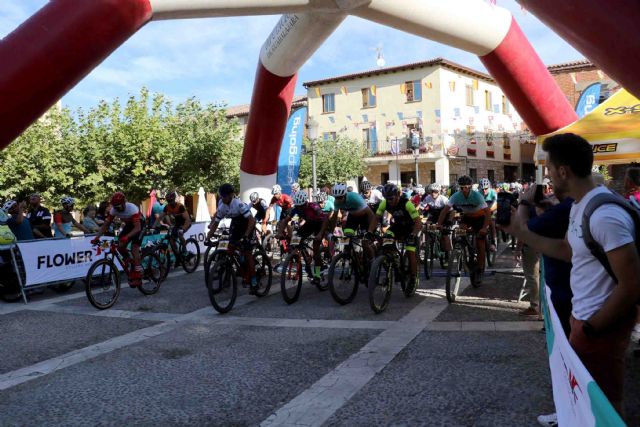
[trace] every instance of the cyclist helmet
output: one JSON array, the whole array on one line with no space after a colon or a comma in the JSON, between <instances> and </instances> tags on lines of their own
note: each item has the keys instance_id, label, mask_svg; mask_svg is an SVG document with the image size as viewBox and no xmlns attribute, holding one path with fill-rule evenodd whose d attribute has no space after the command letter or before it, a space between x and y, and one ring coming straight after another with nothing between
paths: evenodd
<instances>
[{"instance_id":1,"label":"cyclist helmet","mask_svg":"<svg viewBox=\"0 0 640 427\"><path fill-rule=\"evenodd\" d=\"M441 191L441 187L440 184L436 183L432 183L434 184L430 184L429 188L429 192L431 193L435 192L439 192Z\"/></svg>"},{"instance_id":2,"label":"cyclist helmet","mask_svg":"<svg viewBox=\"0 0 640 427\"><path fill-rule=\"evenodd\" d=\"M486 178L482 178L480 181L479 185L481 189L490 189L491 187L491 182Z\"/></svg>"},{"instance_id":3,"label":"cyclist helmet","mask_svg":"<svg viewBox=\"0 0 640 427\"><path fill-rule=\"evenodd\" d=\"M317 203L326 202L327 198L327 194L323 191L320 191L316 194L315 199L315 200Z\"/></svg>"},{"instance_id":4,"label":"cyclist helmet","mask_svg":"<svg viewBox=\"0 0 640 427\"><path fill-rule=\"evenodd\" d=\"M303 205L307 203L308 199L307 193L304 191L299 191L295 193L293 197L293 201L294 205L299 206Z\"/></svg>"},{"instance_id":5,"label":"cyclist helmet","mask_svg":"<svg viewBox=\"0 0 640 427\"><path fill-rule=\"evenodd\" d=\"M272 195L281 194L282 192L281 186L276 184L272 187L272 191L271 193Z\"/></svg>"},{"instance_id":6,"label":"cyclist helmet","mask_svg":"<svg viewBox=\"0 0 640 427\"><path fill-rule=\"evenodd\" d=\"M473 183L473 181L470 176L464 175L458 178L458 185L461 186L471 186Z\"/></svg>"},{"instance_id":7,"label":"cyclist helmet","mask_svg":"<svg viewBox=\"0 0 640 427\"><path fill-rule=\"evenodd\" d=\"M259 198L259 194L256 192L252 192L250 195L250 201L252 204L257 202Z\"/></svg>"},{"instance_id":8,"label":"cyclist helmet","mask_svg":"<svg viewBox=\"0 0 640 427\"><path fill-rule=\"evenodd\" d=\"M450 195L452 195L459 191L459 187L457 183L452 183L449 188L450 192Z\"/></svg>"},{"instance_id":9,"label":"cyclist helmet","mask_svg":"<svg viewBox=\"0 0 640 427\"><path fill-rule=\"evenodd\" d=\"M7 212L14 208L17 204L18 203L14 200L7 200L2 207L3 210Z\"/></svg>"},{"instance_id":10,"label":"cyclist helmet","mask_svg":"<svg viewBox=\"0 0 640 427\"><path fill-rule=\"evenodd\" d=\"M300 185L296 182L295 182L291 184L291 189L294 193L299 191L300 189Z\"/></svg>"},{"instance_id":11,"label":"cyclist helmet","mask_svg":"<svg viewBox=\"0 0 640 427\"><path fill-rule=\"evenodd\" d=\"M124 193L120 192L115 192L112 196L111 201L111 205L116 206L120 206L125 204L126 200Z\"/></svg>"},{"instance_id":12,"label":"cyclist helmet","mask_svg":"<svg viewBox=\"0 0 640 427\"><path fill-rule=\"evenodd\" d=\"M171 191L167 193L165 199L166 197L167 202L172 203L174 203L176 200L178 196L178 193L175 191Z\"/></svg>"},{"instance_id":13,"label":"cyclist helmet","mask_svg":"<svg viewBox=\"0 0 640 427\"><path fill-rule=\"evenodd\" d=\"M61 204L64 206L72 206L75 204L75 200L71 197L63 197L61 200Z\"/></svg>"},{"instance_id":14,"label":"cyclist helmet","mask_svg":"<svg viewBox=\"0 0 640 427\"><path fill-rule=\"evenodd\" d=\"M346 184L342 183L335 183L332 189L332 194L334 197L338 197L345 196L347 192L347 188Z\"/></svg>"},{"instance_id":15,"label":"cyclist helmet","mask_svg":"<svg viewBox=\"0 0 640 427\"><path fill-rule=\"evenodd\" d=\"M372 188L372 184L368 181L362 181L360 185L360 191L363 193L370 191Z\"/></svg>"},{"instance_id":16,"label":"cyclist helmet","mask_svg":"<svg viewBox=\"0 0 640 427\"><path fill-rule=\"evenodd\" d=\"M414 191L419 195L421 196L425 194L425 190L423 186L424 185L419 184L414 187Z\"/></svg>"},{"instance_id":17,"label":"cyclist helmet","mask_svg":"<svg viewBox=\"0 0 640 427\"><path fill-rule=\"evenodd\" d=\"M233 194L234 193L234 189L232 185L228 183L222 184L219 188L218 192L221 197L225 197Z\"/></svg>"},{"instance_id":18,"label":"cyclist helmet","mask_svg":"<svg viewBox=\"0 0 640 427\"><path fill-rule=\"evenodd\" d=\"M391 198L400 194L400 191L396 185L392 183L387 183L384 187L382 192L385 199L387 199Z\"/></svg>"}]
</instances>

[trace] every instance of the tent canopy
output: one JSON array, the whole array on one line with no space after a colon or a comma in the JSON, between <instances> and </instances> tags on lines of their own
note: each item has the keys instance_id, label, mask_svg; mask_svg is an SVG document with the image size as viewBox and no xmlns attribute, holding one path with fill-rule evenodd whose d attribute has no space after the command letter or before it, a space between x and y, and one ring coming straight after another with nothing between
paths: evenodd
<instances>
[{"instance_id":1,"label":"tent canopy","mask_svg":"<svg viewBox=\"0 0 640 427\"><path fill-rule=\"evenodd\" d=\"M619 163L629 163L633 161L640 161L640 100L623 89L621 89L581 119L567 126L552 133L538 137L535 159L538 165L543 165L547 155L542 149L542 144L545 139L551 136L563 133L573 133L581 136L592 144L594 152L594 162L598 164Z\"/></svg>"}]
</instances>

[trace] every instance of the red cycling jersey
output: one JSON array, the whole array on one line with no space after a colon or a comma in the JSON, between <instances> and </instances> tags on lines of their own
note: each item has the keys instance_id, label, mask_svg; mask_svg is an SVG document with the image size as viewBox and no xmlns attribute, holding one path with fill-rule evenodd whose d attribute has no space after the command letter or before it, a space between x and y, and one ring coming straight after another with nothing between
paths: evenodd
<instances>
[{"instance_id":1,"label":"red cycling jersey","mask_svg":"<svg viewBox=\"0 0 640 427\"><path fill-rule=\"evenodd\" d=\"M281 194L281 196L279 200L275 198L275 195L271 200L271 205L275 204L279 206L284 210L288 210L292 208L293 204L292 198L289 196L285 194Z\"/></svg>"},{"instance_id":2,"label":"red cycling jersey","mask_svg":"<svg viewBox=\"0 0 640 427\"><path fill-rule=\"evenodd\" d=\"M125 224L131 224L133 225L140 224L141 219L141 215L140 211L136 205L132 203L127 202L123 211L119 211L112 207L106 219L106 221L113 222L114 218L117 217L121 219Z\"/></svg>"}]
</instances>

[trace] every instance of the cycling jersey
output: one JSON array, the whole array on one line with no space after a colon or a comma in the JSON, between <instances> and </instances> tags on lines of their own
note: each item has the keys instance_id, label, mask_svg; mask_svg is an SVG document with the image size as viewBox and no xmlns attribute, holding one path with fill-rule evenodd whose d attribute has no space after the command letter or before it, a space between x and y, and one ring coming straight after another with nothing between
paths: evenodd
<instances>
[{"instance_id":1,"label":"cycling jersey","mask_svg":"<svg viewBox=\"0 0 640 427\"><path fill-rule=\"evenodd\" d=\"M422 198L421 206L424 208L435 209L443 209L448 203L449 199L445 196L441 194L436 198L434 199L430 193Z\"/></svg>"},{"instance_id":2,"label":"cycling jersey","mask_svg":"<svg viewBox=\"0 0 640 427\"><path fill-rule=\"evenodd\" d=\"M487 207L487 204L484 199L483 195L476 191L471 190L468 197L465 197L462 191L456 192L449 200L448 205L452 207L456 206L462 209L462 213L466 216L479 216L484 215L484 211Z\"/></svg>"},{"instance_id":3,"label":"cycling jersey","mask_svg":"<svg viewBox=\"0 0 640 427\"><path fill-rule=\"evenodd\" d=\"M285 194L281 194L281 195L280 199L276 199L275 195L271 200L270 204L272 205L274 204L282 208L283 211L287 211L291 209L293 206L293 202L291 197Z\"/></svg>"},{"instance_id":4,"label":"cycling jersey","mask_svg":"<svg viewBox=\"0 0 640 427\"><path fill-rule=\"evenodd\" d=\"M165 206L163 211L165 215L171 215L174 219L175 227L181 227L185 224L185 220L182 214L187 211L184 205L180 203L175 203L174 205L168 204Z\"/></svg>"},{"instance_id":5,"label":"cycling jersey","mask_svg":"<svg viewBox=\"0 0 640 427\"><path fill-rule=\"evenodd\" d=\"M53 227L54 231L54 237L59 238L63 238L70 233L72 228L74 219L71 213L63 210L64 211L56 211L54 214L54 223L57 225L61 225L64 231L64 233L59 230L59 227L55 226Z\"/></svg>"},{"instance_id":6,"label":"cycling jersey","mask_svg":"<svg viewBox=\"0 0 640 427\"><path fill-rule=\"evenodd\" d=\"M216 214L214 221L217 223L226 218L231 218L232 222L236 219L242 218L247 219L251 216L250 207L246 204L242 202L238 198L234 198L228 205L221 201L219 202Z\"/></svg>"},{"instance_id":7,"label":"cycling jersey","mask_svg":"<svg viewBox=\"0 0 640 427\"><path fill-rule=\"evenodd\" d=\"M139 224L143 219L140 211L138 207L133 203L127 202L123 211L116 210L114 207L112 207L106 219L108 222L112 222L116 217L121 219L125 224Z\"/></svg>"},{"instance_id":8,"label":"cycling jersey","mask_svg":"<svg viewBox=\"0 0 640 427\"><path fill-rule=\"evenodd\" d=\"M264 199L258 199L255 204L252 204L252 208L256 210L256 212L255 217L256 221L262 221L266 218L266 214L269 208L269 207Z\"/></svg>"},{"instance_id":9,"label":"cycling jersey","mask_svg":"<svg viewBox=\"0 0 640 427\"><path fill-rule=\"evenodd\" d=\"M493 189L489 189L488 193L485 195L483 194L485 202L486 202L489 207L492 207L496 202L497 204L497 192Z\"/></svg>"},{"instance_id":10,"label":"cycling jersey","mask_svg":"<svg viewBox=\"0 0 640 427\"><path fill-rule=\"evenodd\" d=\"M293 217L296 215L301 219L305 220L305 222L320 222L320 223L326 219L326 214L322 210L318 204L312 202L308 202L303 206L297 206L291 211L290 216Z\"/></svg>"},{"instance_id":11,"label":"cycling jersey","mask_svg":"<svg viewBox=\"0 0 640 427\"><path fill-rule=\"evenodd\" d=\"M379 216L383 216L385 211L389 212L392 216L395 223L408 224L414 224L415 219L419 217L419 213L414 205L407 197L403 195L395 206L390 206L386 200L381 201L376 213Z\"/></svg>"},{"instance_id":12,"label":"cycling jersey","mask_svg":"<svg viewBox=\"0 0 640 427\"><path fill-rule=\"evenodd\" d=\"M336 199L334 205L334 211L341 210L348 212L353 212L361 210L367 207L366 203L359 193L352 192L348 192L345 198L340 201Z\"/></svg>"},{"instance_id":13,"label":"cycling jersey","mask_svg":"<svg viewBox=\"0 0 640 427\"><path fill-rule=\"evenodd\" d=\"M335 204L334 206L335 200L334 196L328 195L323 208L323 212L331 212L335 210Z\"/></svg>"}]
</instances>

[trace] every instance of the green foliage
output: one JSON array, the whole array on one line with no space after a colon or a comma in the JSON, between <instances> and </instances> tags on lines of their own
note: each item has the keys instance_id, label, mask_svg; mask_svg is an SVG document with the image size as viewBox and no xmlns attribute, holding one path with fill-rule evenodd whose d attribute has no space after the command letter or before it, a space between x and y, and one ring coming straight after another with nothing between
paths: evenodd
<instances>
[{"instance_id":1,"label":"green foliage","mask_svg":"<svg viewBox=\"0 0 640 427\"><path fill-rule=\"evenodd\" d=\"M3 166L0 172L0 198L20 197L35 191L41 192L51 208L56 208L62 195L70 195L85 203L94 203L106 199L116 190L124 191L130 201L139 202L147 197L151 188L168 189L175 188L184 193L196 192L200 186L212 192L222 181L239 182L239 165L242 148L237 120L227 121L224 109L219 106L202 104L193 97L175 107L161 94L152 95L143 87L139 95L130 97L123 107L118 99L109 104L105 100L86 112L80 109L74 114L66 109L53 108L43 118L32 125L15 141L0 153L0 160Z\"/></svg>"},{"instance_id":2,"label":"green foliage","mask_svg":"<svg viewBox=\"0 0 640 427\"><path fill-rule=\"evenodd\" d=\"M342 181L363 175L366 169L366 165L364 159L366 152L362 143L355 140L344 138L337 138L339 139L326 141L322 140L317 141L316 146L316 173L318 186L328 183L333 183ZM305 154L302 155L299 176L299 182L303 188L312 186L312 146L310 140L304 140Z\"/></svg>"}]
</instances>

